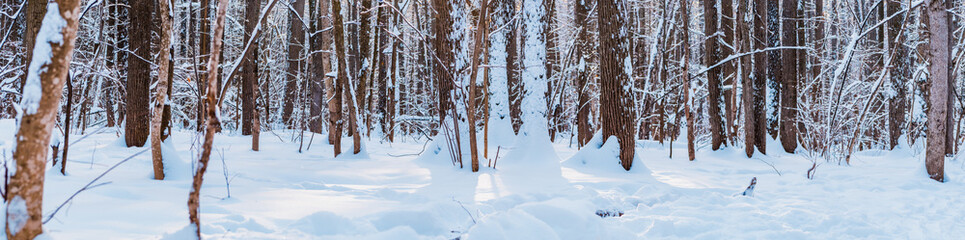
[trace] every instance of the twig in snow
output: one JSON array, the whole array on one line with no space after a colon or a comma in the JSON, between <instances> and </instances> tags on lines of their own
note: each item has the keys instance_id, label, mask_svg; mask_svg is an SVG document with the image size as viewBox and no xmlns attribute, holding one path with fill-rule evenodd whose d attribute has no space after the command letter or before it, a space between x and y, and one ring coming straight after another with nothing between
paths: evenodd
<instances>
[{"instance_id":1,"label":"twig in snow","mask_svg":"<svg viewBox=\"0 0 965 240\"><path fill-rule=\"evenodd\" d=\"M130 160L139 155L151 150L150 148L146 148L122 160L111 167L102 173L72 195L55 209L43 222L45 224L51 220L61 208L71 201L75 197L80 193L87 190L110 183L111 182L102 183L95 185L94 184L108 173L122 164Z\"/></svg>"},{"instance_id":2,"label":"twig in snow","mask_svg":"<svg viewBox=\"0 0 965 240\"><path fill-rule=\"evenodd\" d=\"M763 160L764 159L757 158L753 158L763 162L768 165L780 176L782 176L782 173L772 164Z\"/></svg>"},{"instance_id":3,"label":"twig in snow","mask_svg":"<svg viewBox=\"0 0 965 240\"><path fill-rule=\"evenodd\" d=\"M228 176L228 171L226 163L224 156L224 148L220 148L219 153L222 162L223 170L223 174L225 179L226 185L227 198L230 198L230 182Z\"/></svg>"},{"instance_id":4,"label":"twig in snow","mask_svg":"<svg viewBox=\"0 0 965 240\"><path fill-rule=\"evenodd\" d=\"M425 150L427 145L431 140L432 139L427 139L424 143L421 151L417 153L408 154L396 155L390 154L392 153L387 154L388 156L395 157L413 156L417 156L422 154Z\"/></svg>"},{"instance_id":5,"label":"twig in snow","mask_svg":"<svg viewBox=\"0 0 965 240\"><path fill-rule=\"evenodd\" d=\"M468 210L461 202L457 200L453 197L452 199L460 205L470 217L474 225L475 223L476 225L476 221L473 216Z\"/></svg>"}]
</instances>

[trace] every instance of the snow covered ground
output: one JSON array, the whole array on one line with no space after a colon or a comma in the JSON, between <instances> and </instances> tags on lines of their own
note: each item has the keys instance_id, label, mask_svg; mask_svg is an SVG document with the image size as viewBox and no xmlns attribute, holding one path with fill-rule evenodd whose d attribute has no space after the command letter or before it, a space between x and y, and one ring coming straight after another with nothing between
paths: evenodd
<instances>
[{"instance_id":1,"label":"snow covered ground","mask_svg":"<svg viewBox=\"0 0 965 240\"><path fill-rule=\"evenodd\" d=\"M717 152L701 149L695 162L687 161L684 141L672 145L638 141L638 160L630 173L622 170L605 148L570 159L578 152L563 140L553 145L559 162L530 162L532 147L501 148L496 170L483 166L478 174L454 167L447 160L417 156L425 142L410 140L389 144L373 139L366 141L368 156L332 157L324 136L315 135L309 150L299 153L291 131L262 132L261 152L249 151L250 138L229 133L217 136L201 199L202 235L214 239L712 239L953 239L965 236L965 185L965 161L955 159L946 163L946 183L938 183L925 177L921 147L904 147L895 151L867 151L856 154L850 167L822 162L813 181L804 177L812 162L798 155L784 154L775 142L768 143L770 155L745 158L742 149L728 148ZM168 180L153 181L149 151L117 167L99 181L103 184L79 194L44 226L49 236L55 239L175 239L188 222L186 203L190 181L191 159L195 159L194 132L176 132L166 152L179 158L167 166ZM74 193L116 163L145 148L126 148L113 128L71 145L67 177L52 169L46 174L44 211L47 215ZM11 119L0 121L0 145L8 159L14 131ZM753 197L740 196L754 176L758 181ZM596 213L617 215L603 218ZM342 146L352 146L349 137Z\"/></svg>"}]
</instances>

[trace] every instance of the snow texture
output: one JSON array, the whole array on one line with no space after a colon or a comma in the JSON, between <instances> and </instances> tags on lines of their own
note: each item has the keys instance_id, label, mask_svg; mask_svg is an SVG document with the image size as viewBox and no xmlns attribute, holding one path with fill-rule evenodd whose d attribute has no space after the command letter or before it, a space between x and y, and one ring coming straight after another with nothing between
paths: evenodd
<instances>
[{"instance_id":1,"label":"snow texture","mask_svg":"<svg viewBox=\"0 0 965 240\"><path fill-rule=\"evenodd\" d=\"M63 41L62 30L67 24L66 20L60 15L58 4L50 1L47 5L47 10L36 38L36 42L32 52L33 56L28 68L26 81L23 90L23 96L20 104L23 108L26 114L36 114L43 92L40 75L46 72L48 66L51 62L53 56L51 44L61 44Z\"/></svg>"},{"instance_id":2,"label":"snow texture","mask_svg":"<svg viewBox=\"0 0 965 240\"><path fill-rule=\"evenodd\" d=\"M28 211L27 209L26 202L20 195L16 196L7 203L7 208L6 210L7 218L6 218L8 229L11 235L15 235L25 226L29 219Z\"/></svg>"}]
</instances>

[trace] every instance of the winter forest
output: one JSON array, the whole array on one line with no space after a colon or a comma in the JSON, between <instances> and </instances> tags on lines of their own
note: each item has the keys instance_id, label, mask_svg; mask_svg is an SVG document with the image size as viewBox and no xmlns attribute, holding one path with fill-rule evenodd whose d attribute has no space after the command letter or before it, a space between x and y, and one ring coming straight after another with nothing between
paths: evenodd
<instances>
[{"instance_id":1,"label":"winter forest","mask_svg":"<svg viewBox=\"0 0 965 240\"><path fill-rule=\"evenodd\" d=\"M0 156L2 160L5 239L862 239L955 239L965 235L965 162L962 158L965 128L965 0L0 0Z\"/></svg>"}]
</instances>

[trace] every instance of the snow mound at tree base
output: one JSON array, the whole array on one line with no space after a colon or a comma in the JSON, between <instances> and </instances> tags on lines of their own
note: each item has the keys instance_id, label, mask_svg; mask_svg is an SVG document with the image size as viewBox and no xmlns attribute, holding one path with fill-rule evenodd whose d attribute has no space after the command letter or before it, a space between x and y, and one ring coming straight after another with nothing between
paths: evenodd
<instances>
[{"instance_id":1,"label":"snow mound at tree base","mask_svg":"<svg viewBox=\"0 0 965 240\"><path fill-rule=\"evenodd\" d=\"M649 176L651 172L643 162L639 158L639 150L635 151L635 155L633 161L631 169L628 171L624 170L619 159L620 150L619 141L615 136L609 136L604 144L601 132L597 132L585 146L569 159L563 162L563 165L574 169L600 171L605 172L622 172Z\"/></svg>"}]
</instances>

